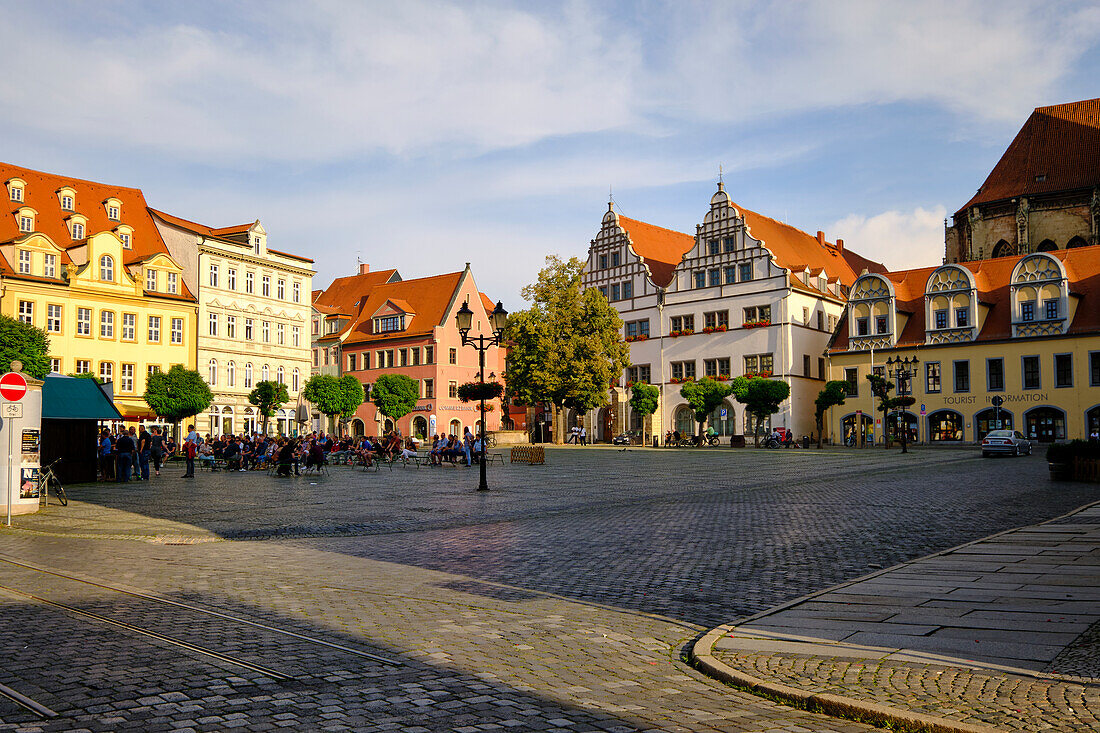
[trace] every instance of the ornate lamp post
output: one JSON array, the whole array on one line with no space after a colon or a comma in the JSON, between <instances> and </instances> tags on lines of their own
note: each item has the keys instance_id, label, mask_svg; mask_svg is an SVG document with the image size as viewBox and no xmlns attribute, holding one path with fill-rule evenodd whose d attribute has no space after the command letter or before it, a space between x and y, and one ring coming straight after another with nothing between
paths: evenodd
<instances>
[{"instance_id":1,"label":"ornate lamp post","mask_svg":"<svg viewBox=\"0 0 1100 733\"><path fill-rule=\"evenodd\" d=\"M917 356L910 358L897 356L886 360L890 376L896 380L898 398L897 411L895 418L900 423L901 435L902 453L907 453L908 425L905 416L905 405L901 404L901 398L911 396L911 381L918 362Z\"/></svg>"},{"instance_id":2,"label":"ornate lamp post","mask_svg":"<svg viewBox=\"0 0 1100 733\"><path fill-rule=\"evenodd\" d=\"M479 381L485 384L485 353L490 347L500 345L508 314L499 301L490 315L492 336L479 335L471 337L469 333L472 327L474 314L468 305L468 301L464 301L463 305L456 314L456 324L461 336L463 346L473 346L479 352ZM480 400L481 421L480 440L482 448L482 456L480 460L480 476L479 491L487 491L485 447L486 418L484 394Z\"/></svg>"}]
</instances>

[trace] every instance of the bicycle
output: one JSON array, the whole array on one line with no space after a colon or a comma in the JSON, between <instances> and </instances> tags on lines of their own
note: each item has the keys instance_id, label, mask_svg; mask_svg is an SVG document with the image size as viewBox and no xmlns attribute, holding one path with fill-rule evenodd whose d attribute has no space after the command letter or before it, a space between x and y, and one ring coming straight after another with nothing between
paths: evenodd
<instances>
[{"instance_id":1,"label":"bicycle","mask_svg":"<svg viewBox=\"0 0 1100 733\"><path fill-rule=\"evenodd\" d=\"M58 458L46 467L40 468L38 480L38 485L40 500L43 505L48 505L48 498L50 486L54 486L54 493L59 502L63 506L67 506L68 502L67 496L64 488L56 475L54 468L62 459Z\"/></svg>"}]
</instances>

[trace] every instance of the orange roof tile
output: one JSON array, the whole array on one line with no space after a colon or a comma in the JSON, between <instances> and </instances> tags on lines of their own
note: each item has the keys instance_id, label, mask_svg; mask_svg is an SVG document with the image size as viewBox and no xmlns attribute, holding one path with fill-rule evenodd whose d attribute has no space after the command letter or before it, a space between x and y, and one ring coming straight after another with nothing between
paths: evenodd
<instances>
[{"instance_id":1,"label":"orange roof tile","mask_svg":"<svg viewBox=\"0 0 1100 733\"><path fill-rule=\"evenodd\" d=\"M430 334L434 328L442 323L455 292L460 283L465 271L378 284L369 291L356 319L350 328L345 344L353 344L367 342L382 338L402 338ZM407 323L404 331L376 335L371 332L372 316L388 301L405 301L415 314Z\"/></svg>"},{"instance_id":2,"label":"orange roof tile","mask_svg":"<svg viewBox=\"0 0 1100 733\"><path fill-rule=\"evenodd\" d=\"M1036 108L1027 120L978 191L955 215L959 216L972 205L1025 196L1100 185L1100 98L1065 104Z\"/></svg>"},{"instance_id":3,"label":"orange roof tile","mask_svg":"<svg viewBox=\"0 0 1100 733\"><path fill-rule=\"evenodd\" d=\"M659 287L666 287L673 281L675 270L683 258L694 246L695 241L693 236L632 219L617 214L619 226L627 233L634 251L645 263L649 269L651 281Z\"/></svg>"},{"instance_id":4,"label":"orange roof tile","mask_svg":"<svg viewBox=\"0 0 1100 733\"><path fill-rule=\"evenodd\" d=\"M995 341L1012 338L1010 283L1011 273L1022 256L1014 256L957 263L974 274L978 300L989 308L976 342ZM1063 261L1070 277L1069 291L1080 298L1067 334L1100 333L1100 245L1044 253ZM928 279L939 266L883 273L894 285L897 310L910 316L897 341L898 347L911 347L925 343L925 290ZM830 351L846 351L848 346L847 319L842 319Z\"/></svg>"},{"instance_id":5,"label":"orange roof tile","mask_svg":"<svg viewBox=\"0 0 1100 733\"><path fill-rule=\"evenodd\" d=\"M491 313L496 309L496 305L489 296L484 293L479 293L482 303L487 313Z\"/></svg>"}]
</instances>

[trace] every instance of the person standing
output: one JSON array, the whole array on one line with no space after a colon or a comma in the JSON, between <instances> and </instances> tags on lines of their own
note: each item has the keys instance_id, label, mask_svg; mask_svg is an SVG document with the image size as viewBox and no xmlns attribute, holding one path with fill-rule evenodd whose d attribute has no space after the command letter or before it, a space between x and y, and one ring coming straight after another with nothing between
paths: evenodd
<instances>
[{"instance_id":1,"label":"person standing","mask_svg":"<svg viewBox=\"0 0 1100 733\"><path fill-rule=\"evenodd\" d=\"M580 445L585 446L587 445L587 433L586 428L582 425L579 432L580 440Z\"/></svg>"},{"instance_id":2,"label":"person standing","mask_svg":"<svg viewBox=\"0 0 1100 733\"><path fill-rule=\"evenodd\" d=\"M161 465L165 451L165 442L164 437L161 433L161 428L155 425L152 429L152 433L149 438L149 448L155 471L155 475L159 477Z\"/></svg>"},{"instance_id":3,"label":"person standing","mask_svg":"<svg viewBox=\"0 0 1100 733\"><path fill-rule=\"evenodd\" d=\"M188 425L188 433L183 447L186 464L184 478L194 478L194 460L198 450L198 446L199 438L194 425Z\"/></svg>"},{"instance_id":4,"label":"person standing","mask_svg":"<svg viewBox=\"0 0 1100 733\"><path fill-rule=\"evenodd\" d=\"M137 447L137 452L139 463L139 472L140 480L148 482L149 478L149 470L151 454L150 434L143 423L138 436Z\"/></svg>"},{"instance_id":5,"label":"person standing","mask_svg":"<svg viewBox=\"0 0 1100 733\"><path fill-rule=\"evenodd\" d=\"M100 436L98 453L103 482L114 480L113 463L113 447L110 430L104 427Z\"/></svg>"},{"instance_id":6,"label":"person standing","mask_svg":"<svg viewBox=\"0 0 1100 733\"><path fill-rule=\"evenodd\" d=\"M124 429L120 434L115 445L117 453L117 471L116 482L129 482L133 465L133 459L136 448L135 442L129 432ZM133 427L129 430L133 431Z\"/></svg>"}]
</instances>

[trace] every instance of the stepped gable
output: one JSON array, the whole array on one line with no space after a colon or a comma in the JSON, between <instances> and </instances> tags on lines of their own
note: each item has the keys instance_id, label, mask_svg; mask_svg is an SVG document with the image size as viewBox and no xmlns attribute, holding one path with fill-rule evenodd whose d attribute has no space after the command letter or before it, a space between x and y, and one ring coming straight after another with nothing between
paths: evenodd
<instances>
[{"instance_id":1,"label":"stepped gable","mask_svg":"<svg viewBox=\"0 0 1100 733\"><path fill-rule=\"evenodd\" d=\"M405 338L431 334L434 328L441 325L465 271L380 284L372 288L359 308L358 317L351 323L345 343L352 344L384 339ZM406 304L413 313L413 317L402 331L376 335L372 333L372 318L388 301Z\"/></svg>"},{"instance_id":2,"label":"stepped gable","mask_svg":"<svg viewBox=\"0 0 1100 733\"><path fill-rule=\"evenodd\" d=\"M694 247L695 241L693 236L632 219L616 213L618 224L628 235L633 250L644 262L650 271L650 280L658 287L667 288L673 281L675 270L685 255Z\"/></svg>"},{"instance_id":3,"label":"stepped gable","mask_svg":"<svg viewBox=\"0 0 1100 733\"><path fill-rule=\"evenodd\" d=\"M1019 197L1095 186L1100 185L1100 98L1036 108L1016 136L976 194L954 215L959 218L970 206Z\"/></svg>"},{"instance_id":4,"label":"stepped gable","mask_svg":"<svg viewBox=\"0 0 1100 733\"><path fill-rule=\"evenodd\" d=\"M976 342L1012 339L1010 279L1013 271L1022 256L1015 256L954 263L974 273L978 301L989 308ZM1069 280L1069 293L1080 298L1067 334L1100 334L1100 245L1043 253L1061 260L1065 264ZM930 275L941 266L881 273L894 285L897 311L910 317L898 337L897 346L901 348L923 345L925 341L925 289ZM843 317L830 351L845 351L848 347L848 319Z\"/></svg>"}]
</instances>

